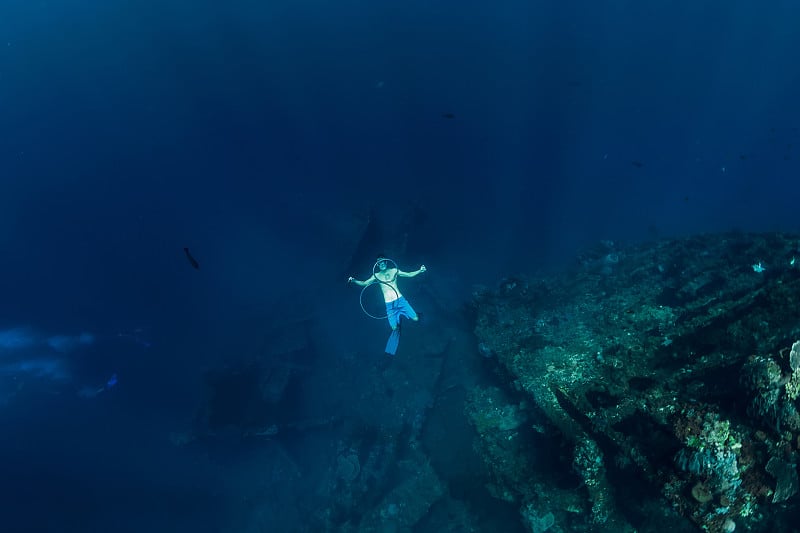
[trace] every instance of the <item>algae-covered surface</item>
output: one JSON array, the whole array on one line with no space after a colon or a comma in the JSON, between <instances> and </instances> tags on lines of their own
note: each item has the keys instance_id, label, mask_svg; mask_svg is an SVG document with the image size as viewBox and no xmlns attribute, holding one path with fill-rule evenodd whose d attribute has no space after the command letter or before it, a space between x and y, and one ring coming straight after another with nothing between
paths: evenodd
<instances>
[{"instance_id":1,"label":"algae-covered surface","mask_svg":"<svg viewBox=\"0 0 800 533\"><path fill-rule=\"evenodd\" d=\"M496 288L478 288L473 295L476 334L482 355L495 359L506 397L489 389L472 392L468 411L482 443L479 449L492 473L493 494L517 503L530 531L641 531L665 528L720 532L750 529L758 532L781 526L785 514L797 508L797 470L800 423L797 407L800 353L800 309L800 255L798 235L733 233L661 241L625 248L606 241L582 256L572 273L551 277L516 277L502 280ZM576 478L570 490L565 479L549 479L530 464L544 461ZM545 459L536 451L546 443L558 451Z\"/></svg>"}]
</instances>

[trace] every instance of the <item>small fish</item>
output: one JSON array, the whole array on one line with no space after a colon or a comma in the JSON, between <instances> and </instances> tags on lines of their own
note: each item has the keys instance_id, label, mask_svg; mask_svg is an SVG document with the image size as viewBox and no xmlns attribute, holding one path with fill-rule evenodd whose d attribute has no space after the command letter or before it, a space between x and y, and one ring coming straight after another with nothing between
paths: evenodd
<instances>
[{"instance_id":1,"label":"small fish","mask_svg":"<svg viewBox=\"0 0 800 533\"><path fill-rule=\"evenodd\" d=\"M184 251L187 258L191 265L194 269L200 269L199 264L197 260L192 256L188 248L189 247L184 247Z\"/></svg>"},{"instance_id":2,"label":"small fish","mask_svg":"<svg viewBox=\"0 0 800 533\"><path fill-rule=\"evenodd\" d=\"M454 113L446 112L447 113L442 113L442 118L449 119L453 119L455 118L455 114Z\"/></svg>"},{"instance_id":3,"label":"small fish","mask_svg":"<svg viewBox=\"0 0 800 533\"><path fill-rule=\"evenodd\" d=\"M645 165L643 163L637 160L635 160L631 162L632 165L637 168L641 168Z\"/></svg>"}]
</instances>

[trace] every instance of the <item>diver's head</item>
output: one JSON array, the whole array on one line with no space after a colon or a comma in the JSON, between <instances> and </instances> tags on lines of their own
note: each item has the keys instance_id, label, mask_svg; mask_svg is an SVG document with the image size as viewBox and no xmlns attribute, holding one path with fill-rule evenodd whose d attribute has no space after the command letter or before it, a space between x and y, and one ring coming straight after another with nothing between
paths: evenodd
<instances>
[{"instance_id":1,"label":"diver's head","mask_svg":"<svg viewBox=\"0 0 800 533\"><path fill-rule=\"evenodd\" d=\"M376 264L377 268L381 271L386 271L389 267L389 263L390 259L389 259L384 255L386 254L378 254L377 258L376 259Z\"/></svg>"}]
</instances>

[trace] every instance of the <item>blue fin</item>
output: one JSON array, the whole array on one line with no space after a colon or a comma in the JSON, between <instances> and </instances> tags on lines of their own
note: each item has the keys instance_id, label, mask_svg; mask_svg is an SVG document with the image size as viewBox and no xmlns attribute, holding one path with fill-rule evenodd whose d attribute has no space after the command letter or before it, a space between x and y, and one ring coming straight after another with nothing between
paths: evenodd
<instances>
[{"instance_id":1,"label":"blue fin","mask_svg":"<svg viewBox=\"0 0 800 533\"><path fill-rule=\"evenodd\" d=\"M400 337L400 329L394 329L390 335L386 345L385 352L390 355L395 355L398 348Z\"/></svg>"}]
</instances>

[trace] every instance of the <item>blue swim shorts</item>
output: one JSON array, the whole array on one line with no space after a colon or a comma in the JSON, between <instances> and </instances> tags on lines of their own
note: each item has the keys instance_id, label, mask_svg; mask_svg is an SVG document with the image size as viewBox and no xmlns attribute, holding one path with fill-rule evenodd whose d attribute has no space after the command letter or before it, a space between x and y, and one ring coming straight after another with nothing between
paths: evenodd
<instances>
[{"instance_id":1,"label":"blue swim shorts","mask_svg":"<svg viewBox=\"0 0 800 533\"><path fill-rule=\"evenodd\" d=\"M405 298L401 296L401 297L391 302L386 303L387 318L392 329L395 329L399 323L401 317L406 317L413 320L417 318L417 314Z\"/></svg>"}]
</instances>

